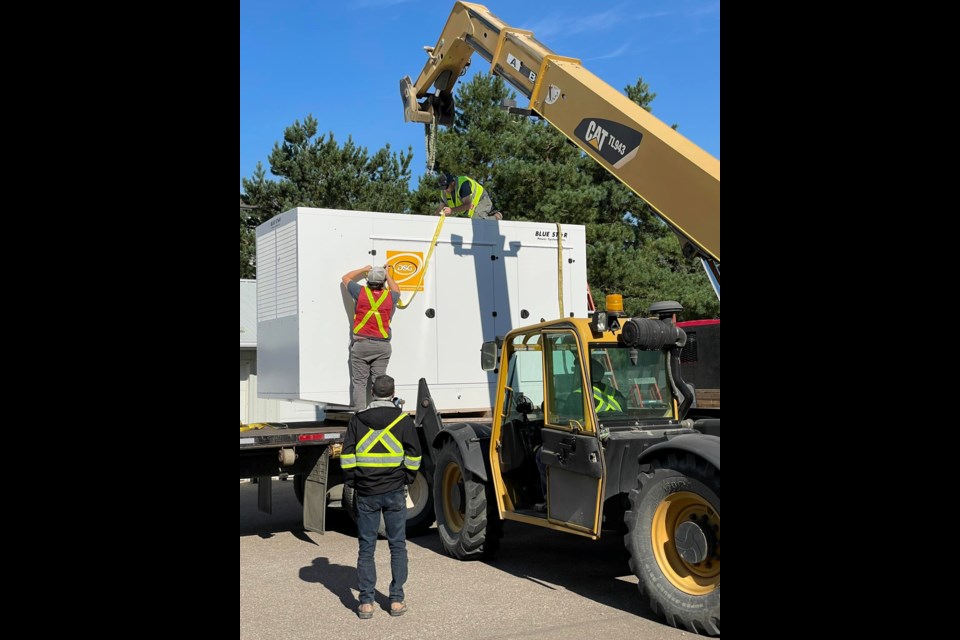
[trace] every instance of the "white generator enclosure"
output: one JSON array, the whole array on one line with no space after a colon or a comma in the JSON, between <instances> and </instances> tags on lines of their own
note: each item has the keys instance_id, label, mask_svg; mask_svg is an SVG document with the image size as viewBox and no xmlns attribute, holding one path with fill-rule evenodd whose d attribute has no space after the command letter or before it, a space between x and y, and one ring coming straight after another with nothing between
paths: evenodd
<instances>
[{"instance_id":1,"label":"white generator enclosure","mask_svg":"<svg viewBox=\"0 0 960 640\"><path fill-rule=\"evenodd\" d=\"M414 409L420 377L426 379L439 410L451 412L490 409L495 397L495 374L480 369L480 345L515 328L561 317L587 316L587 288L584 226L571 224L560 229L554 224L457 218L445 218L429 264L425 264L440 217L306 208L296 208L275 217L257 228L258 395L263 398L299 400L328 405L350 406L349 348L352 334L354 302L341 283L342 276L365 265L388 265L401 290L400 308L395 308L392 320L392 354L387 373L396 379L396 395L408 400L407 409Z\"/></svg>"}]
</instances>

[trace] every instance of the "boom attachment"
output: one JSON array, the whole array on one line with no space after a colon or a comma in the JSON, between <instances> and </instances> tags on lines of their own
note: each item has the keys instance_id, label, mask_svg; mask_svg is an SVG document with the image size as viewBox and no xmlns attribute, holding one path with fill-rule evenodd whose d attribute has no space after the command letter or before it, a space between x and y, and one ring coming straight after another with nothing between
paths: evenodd
<instances>
[{"instance_id":1,"label":"boom attachment","mask_svg":"<svg viewBox=\"0 0 960 640\"><path fill-rule=\"evenodd\" d=\"M583 67L579 59L559 56L537 40L531 31L512 28L490 12L484 5L457 1L436 45L425 47L428 59L415 82L405 76L400 83L405 121L449 126L454 122L454 85L469 65L474 51L491 64L490 72L500 76L529 100L529 112L547 121L644 200L691 246L684 252L697 255L716 266L707 269L719 282L720 238L720 162Z\"/></svg>"}]
</instances>

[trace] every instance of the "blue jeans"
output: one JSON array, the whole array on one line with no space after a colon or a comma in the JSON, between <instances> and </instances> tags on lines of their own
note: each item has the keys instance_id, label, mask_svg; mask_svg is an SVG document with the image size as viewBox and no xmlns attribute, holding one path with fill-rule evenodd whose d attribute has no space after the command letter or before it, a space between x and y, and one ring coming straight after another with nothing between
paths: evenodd
<instances>
[{"instance_id":1,"label":"blue jeans","mask_svg":"<svg viewBox=\"0 0 960 640\"><path fill-rule=\"evenodd\" d=\"M408 578L408 561L405 540L406 510L406 497L404 489L391 492L370 496L357 495L355 500L359 543L359 552L357 565L359 597L361 604L374 603L377 577L374 557L381 511L383 515L391 558L391 566L392 578L389 589L390 602L402 602L404 598L403 586Z\"/></svg>"}]
</instances>

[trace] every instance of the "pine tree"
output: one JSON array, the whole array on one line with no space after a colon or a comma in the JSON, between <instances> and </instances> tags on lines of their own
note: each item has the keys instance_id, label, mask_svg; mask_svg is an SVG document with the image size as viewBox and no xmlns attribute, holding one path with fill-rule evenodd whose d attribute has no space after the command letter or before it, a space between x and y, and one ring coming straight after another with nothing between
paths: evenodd
<instances>
[{"instance_id":1,"label":"pine tree","mask_svg":"<svg viewBox=\"0 0 960 640\"><path fill-rule=\"evenodd\" d=\"M409 207L410 162L412 158L412 149L396 154L391 152L389 144L371 155L365 147L357 146L350 137L341 147L332 134L317 137L318 121L309 114L302 123L298 120L284 130L282 143L276 143L268 159L271 171L279 180L268 180L262 164L258 163L251 178L242 180L241 203L251 205L253 209L241 209L241 277L253 277L255 262L252 231L259 224L282 212L298 206L368 211L403 212Z\"/></svg>"},{"instance_id":2,"label":"pine tree","mask_svg":"<svg viewBox=\"0 0 960 640\"><path fill-rule=\"evenodd\" d=\"M720 307L698 260L684 259L677 238L645 202L546 122L518 115L510 115L500 107L501 100L517 98L501 78L479 74L457 87L455 123L437 136L437 171L474 177L490 191L495 207L504 212L505 219L586 225L588 277L595 301L601 306L605 293L623 293L626 311L632 315L646 315L650 303L663 300L676 300L684 306L683 320L718 316ZM434 176L424 175L411 199L411 212L434 215L439 204L439 189ZM627 96L648 111L655 96L641 77L636 84L625 88Z\"/></svg>"}]
</instances>

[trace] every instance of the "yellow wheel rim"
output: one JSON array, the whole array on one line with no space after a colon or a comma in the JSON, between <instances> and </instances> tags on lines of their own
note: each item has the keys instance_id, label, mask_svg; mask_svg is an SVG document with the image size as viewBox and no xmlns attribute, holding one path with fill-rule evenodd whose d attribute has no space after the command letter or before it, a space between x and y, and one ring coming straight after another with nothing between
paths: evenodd
<instances>
[{"instance_id":1,"label":"yellow wheel rim","mask_svg":"<svg viewBox=\"0 0 960 640\"><path fill-rule=\"evenodd\" d=\"M720 514L701 496L691 492L678 492L669 495L659 504L653 518L651 533L653 552L660 569L674 587L690 595L703 596L717 589L720 583ZM709 528L714 538L712 553L700 563L689 563L682 558L676 548L675 539L675 531L680 524L687 521L695 521L703 528Z\"/></svg>"},{"instance_id":2,"label":"yellow wheel rim","mask_svg":"<svg viewBox=\"0 0 960 640\"><path fill-rule=\"evenodd\" d=\"M451 463L447 465L444 471L442 487L443 491L443 508L447 526L453 532L459 532L464 527L463 478L459 465Z\"/></svg>"}]
</instances>

